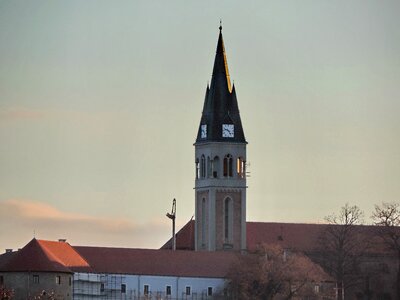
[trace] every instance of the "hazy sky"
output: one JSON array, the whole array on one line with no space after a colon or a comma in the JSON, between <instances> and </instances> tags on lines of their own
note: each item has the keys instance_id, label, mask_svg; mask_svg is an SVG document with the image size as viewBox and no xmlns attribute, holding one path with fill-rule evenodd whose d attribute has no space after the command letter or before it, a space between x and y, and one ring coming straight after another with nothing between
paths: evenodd
<instances>
[{"instance_id":1,"label":"hazy sky","mask_svg":"<svg viewBox=\"0 0 400 300\"><path fill-rule=\"evenodd\" d=\"M169 238L171 225L165 214L171 207L172 198L177 198L178 228L187 222L194 213L194 143L200 119L206 86L210 80L221 17L230 73L235 83L248 149L249 170L246 219L253 221L318 222L347 202L358 205L365 211L367 223L374 205L383 201L400 201L400 1L392 1L322 1L121 1L0 1L0 249L23 247L34 235L42 239L67 238L72 244L138 247L159 247Z\"/></svg>"}]
</instances>

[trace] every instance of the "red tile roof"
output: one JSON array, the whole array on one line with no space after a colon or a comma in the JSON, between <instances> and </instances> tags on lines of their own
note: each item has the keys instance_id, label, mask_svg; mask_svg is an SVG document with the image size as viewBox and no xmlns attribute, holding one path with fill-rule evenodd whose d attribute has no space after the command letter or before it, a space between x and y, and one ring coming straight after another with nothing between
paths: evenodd
<instances>
[{"instance_id":1,"label":"red tile roof","mask_svg":"<svg viewBox=\"0 0 400 300\"><path fill-rule=\"evenodd\" d=\"M237 254L221 252L207 252L159 250L145 249L119 248L98 247L72 246L65 242L39 240L33 239L23 248L16 252L0 255L0 272L60 272L64 273L83 272L124 274L158 275L163 276L208 277L223 278L226 274Z\"/></svg>"},{"instance_id":2,"label":"red tile roof","mask_svg":"<svg viewBox=\"0 0 400 300\"><path fill-rule=\"evenodd\" d=\"M320 239L324 232L331 226L340 226L342 225L319 224L280 223L254 222L247 222L247 248L250 250L257 248L257 246L264 243L267 244L277 244L284 248L289 248L298 251L306 252L323 251ZM365 225L358 225L354 228L356 229L359 237L367 242L366 249L367 252L373 254L390 254L386 246L383 242L376 234L377 226Z\"/></svg>"},{"instance_id":3,"label":"red tile roof","mask_svg":"<svg viewBox=\"0 0 400 300\"><path fill-rule=\"evenodd\" d=\"M0 266L0 271L7 271L22 272L26 271L47 272L55 272L72 273L71 268L83 268L89 271L90 267L88 264L68 243L48 241L32 239L26 246L17 252L14 252L13 256L10 259Z\"/></svg>"},{"instance_id":4,"label":"red tile roof","mask_svg":"<svg viewBox=\"0 0 400 300\"><path fill-rule=\"evenodd\" d=\"M63 272L67 273L82 272L133 274L170 276L201 277L224 278L237 254L230 252L203 252L176 250L178 251L122 248L72 246L65 242L46 241L33 239L23 248L16 252L0 255L0 271L5 272L9 271L24 272L28 271L47 272ZM324 224L262 223L258 222L247 222L247 248L252 251L262 244L277 244L284 248L289 248L296 251L308 252L318 250L318 238L328 225ZM179 249L194 250L194 221L190 220L177 234L177 245ZM373 239L372 232L375 226L357 226L363 236ZM380 242L373 242L370 250L374 253L387 253ZM162 248L170 248L170 240Z\"/></svg>"},{"instance_id":5,"label":"red tile roof","mask_svg":"<svg viewBox=\"0 0 400 300\"><path fill-rule=\"evenodd\" d=\"M308 252L317 250L320 244L318 240L322 233L330 225L326 224L277 223L271 222L247 222L246 226L247 240L247 250L255 250L261 244L277 244L284 248L288 248L299 251ZM194 220L190 220L177 234L177 245L178 249L190 250L194 250ZM374 239L373 234L373 230L377 228L374 226L356 226L360 233L371 240ZM371 244L369 251L376 253L387 252L380 240L374 240ZM170 245L171 239L160 249L170 249Z\"/></svg>"},{"instance_id":6,"label":"red tile roof","mask_svg":"<svg viewBox=\"0 0 400 300\"><path fill-rule=\"evenodd\" d=\"M121 248L91 247L74 246L81 256L85 257L93 269L98 273L136 274L149 275L172 276L197 277L208 277L223 278L226 274L237 254L224 252L201 252L177 250L178 251L164 250L141 249Z\"/></svg>"},{"instance_id":7,"label":"red tile roof","mask_svg":"<svg viewBox=\"0 0 400 300\"><path fill-rule=\"evenodd\" d=\"M59 261L65 266L75 271L79 270L84 271L90 271L90 266L88 262L81 256L79 254L74 247L72 247L69 243L65 242L52 241L38 240L39 244L49 253L53 254L55 258Z\"/></svg>"},{"instance_id":8,"label":"red tile roof","mask_svg":"<svg viewBox=\"0 0 400 300\"><path fill-rule=\"evenodd\" d=\"M300 251L309 251L315 249L319 237L327 225L323 224L307 224L285 223L252 222L247 222L246 226L247 238L247 248L250 250L257 248L257 246L264 243L267 244L279 244L281 247L294 249Z\"/></svg>"}]
</instances>

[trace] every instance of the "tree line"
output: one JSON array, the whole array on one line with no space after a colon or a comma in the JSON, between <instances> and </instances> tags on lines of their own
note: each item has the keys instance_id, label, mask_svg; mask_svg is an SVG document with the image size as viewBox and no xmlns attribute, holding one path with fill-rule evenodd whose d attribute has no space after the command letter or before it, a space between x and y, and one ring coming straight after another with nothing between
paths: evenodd
<instances>
[{"instance_id":1,"label":"tree line","mask_svg":"<svg viewBox=\"0 0 400 300\"><path fill-rule=\"evenodd\" d=\"M240 255L228 274L227 291L230 299L252 300L263 299L368 299L400 299L400 208L399 203L384 203L376 205L371 217L373 225L365 226L359 226L364 224L364 213L357 205L345 204L337 213L325 217L326 225L321 225L322 229L312 253L287 253L291 251L275 245L263 245L255 251ZM383 276L389 272L389 268L395 269L396 276L389 276L389 285L395 287L392 293L374 290L370 285L383 285L382 280ZM328 289L317 284L324 281L323 274L316 265L323 267L324 273L328 274L333 285ZM390 256L391 261L385 263L385 259ZM309 259L316 263L311 265ZM357 289L357 293L349 293Z\"/></svg>"}]
</instances>

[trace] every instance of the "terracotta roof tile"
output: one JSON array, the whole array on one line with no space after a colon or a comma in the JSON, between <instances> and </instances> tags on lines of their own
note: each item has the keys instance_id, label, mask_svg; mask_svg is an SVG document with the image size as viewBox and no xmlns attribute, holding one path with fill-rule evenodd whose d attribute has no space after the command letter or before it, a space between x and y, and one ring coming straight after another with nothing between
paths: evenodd
<instances>
[{"instance_id":1,"label":"terracotta roof tile","mask_svg":"<svg viewBox=\"0 0 400 300\"><path fill-rule=\"evenodd\" d=\"M327 225L319 224L306 224L284 223L253 222L247 222L247 246L249 250L254 249L260 244L264 243L269 244L278 244L284 248L290 248L301 251L308 251L314 249L320 235Z\"/></svg>"},{"instance_id":2,"label":"terracotta roof tile","mask_svg":"<svg viewBox=\"0 0 400 300\"><path fill-rule=\"evenodd\" d=\"M39 243L46 252L54 256L54 258L61 262L65 267L73 268L76 272L77 270L86 271L90 271L90 267L87 261L82 257L79 254L69 243L64 242L52 241L38 240Z\"/></svg>"},{"instance_id":3,"label":"terracotta roof tile","mask_svg":"<svg viewBox=\"0 0 400 300\"><path fill-rule=\"evenodd\" d=\"M247 238L247 250L255 250L261 244L277 244L284 248L288 248L300 251L308 252L318 250L319 244L319 238L323 232L330 225L326 224L282 223L265 222L247 222L246 226ZM194 220L190 220L176 235L178 249L194 250ZM373 237L373 231L377 226L356 226L360 233L372 241L369 251L375 253L387 252L384 246L379 239ZM170 240L160 249L171 249L171 240Z\"/></svg>"},{"instance_id":4,"label":"terracotta roof tile","mask_svg":"<svg viewBox=\"0 0 400 300\"><path fill-rule=\"evenodd\" d=\"M96 247L89 247L75 246L74 248L86 259L94 270L99 273L136 274L148 275L171 276L200 277L208 277L223 278L226 274L231 264L232 260L236 257L236 253L216 252L200 252L176 250L178 251L164 250L142 249L118 248Z\"/></svg>"},{"instance_id":5,"label":"terracotta roof tile","mask_svg":"<svg viewBox=\"0 0 400 300\"><path fill-rule=\"evenodd\" d=\"M70 267L83 268L89 271L89 265L68 243L60 242L47 241L32 239L26 246L14 254L7 262L0 266L0 270L5 271L9 271L22 272L26 271L49 272L57 272L72 273Z\"/></svg>"}]
</instances>

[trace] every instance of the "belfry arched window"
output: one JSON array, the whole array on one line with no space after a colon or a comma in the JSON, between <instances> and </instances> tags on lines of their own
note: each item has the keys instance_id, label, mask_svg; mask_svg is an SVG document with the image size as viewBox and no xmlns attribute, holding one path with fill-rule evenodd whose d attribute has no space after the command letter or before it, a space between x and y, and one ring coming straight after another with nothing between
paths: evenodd
<instances>
[{"instance_id":1,"label":"belfry arched window","mask_svg":"<svg viewBox=\"0 0 400 300\"><path fill-rule=\"evenodd\" d=\"M199 163L199 159L197 158L195 162L196 174L196 178L197 180L200 176Z\"/></svg>"},{"instance_id":2,"label":"belfry arched window","mask_svg":"<svg viewBox=\"0 0 400 300\"><path fill-rule=\"evenodd\" d=\"M233 216L233 202L231 198L227 196L224 201L224 239L225 243L230 243L232 242L232 238Z\"/></svg>"},{"instance_id":3,"label":"belfry arched window","mask_svg":"<svg viewBox=\"0 0 400 300\"><path fill-rule=\"evenodd\" d=\"M237 160L237 173L239 178L244 178L245 176L245 162L242 157L238 157Z\"/></svg>"},{"instance_id":4,"label":"belfry arched window","mask_svg":"<svg viewBox=\"0 0 400 300\"><path fill-rule=\"evenodd\" d=\"M205 157L203 154L201 157L200 170L200 174L201 178L205 178L206 170L206 162Z\"/></svg>"},{"instance_id":5,"label":"belfry arched window","mask_svg":"<svg viewBox=\"0 0 400 300\"><path fill-rule=\"evenodd\" d=\"M233 159L231 155L229 154L224 157L223 172L224 177L232 177L233 170Z\"/></svg>"},{"instance_id":6,"label":"belfry arched window","mask_svg":"<svg viewBox=\"0 0 400 300\"><path fill-rule=\"evenodd\" d=\"M207 176L208 178L212 177L212 169L211 160L209 156L207 158Z\"/></svg>"},{"instance_id":7,"label":"belfry arched window","mask_svg":"<svg viewBox=\"0 0 400 300\"><path fill-rule=\"evenodd\" d=\"M219 157L217 156L216 155L212 161L212 177L214 178L218 178L219 168L220 168Z\"/></svg>"}]
</instances>

